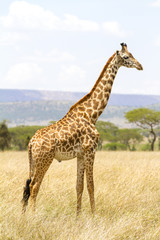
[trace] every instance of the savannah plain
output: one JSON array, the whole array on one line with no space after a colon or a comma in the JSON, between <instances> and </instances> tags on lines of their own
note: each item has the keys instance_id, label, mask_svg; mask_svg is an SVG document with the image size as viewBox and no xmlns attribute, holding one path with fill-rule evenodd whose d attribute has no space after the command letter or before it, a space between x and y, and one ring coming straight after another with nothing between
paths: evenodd
<instances>
[{"instance_id":1,"label":"savannah plain","mask_svg":"<svg viewBox=\"0 0 160 240\"><path fill-rule=\"evenodd\" d=\"M59 163L55 159L45 176L38 195L36 212L33 214L30 208L30 203L25 214L21 214L21 203L23 187L28 176L28 161L27 152L21 152L8 151L0 153L0 240L7 240L96 240L122 240L133 239L160 240L160 152L97 152L94 167L96 213L94 217L90 212L90 207L86 185L84 190L82 204L82 213L77 219L76 214L76 159Z\"/></svg>"}]
</instances>

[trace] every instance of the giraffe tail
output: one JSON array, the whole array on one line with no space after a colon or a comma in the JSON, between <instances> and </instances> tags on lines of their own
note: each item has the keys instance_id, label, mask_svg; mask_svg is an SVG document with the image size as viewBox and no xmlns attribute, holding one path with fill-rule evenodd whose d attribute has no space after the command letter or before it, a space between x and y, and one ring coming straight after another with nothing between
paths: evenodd
<instances>
[{"instance_id":1,"label":"giraffe tail","mask_svg":"<svg viewBox=\"0 0 160 240\"><path fill-rule=\"evenodd\" d=\"M26 208L26 207L28 204L28 200L30 196L30 187L29 186L31 182L31 178L29 179L27 179L26 184L25 188L24 186L23 198L21 202L22 202L23 206L23 207L22 211L25 212Z\"/></svg>"},{"instance_id":2,"label":"giraffe tail","mask_svg":"<svg viewBox=\"0 0 160 240\"><path fill-rule=\"evenodd\" d=\"M21 201L23 206L22 211L23 212L25 212L26 208L26 207L28 204L28 200L30 196L30 187L31 179L31 175L33 171L32 166L33 168L32 163L32 144L30 143L29 142L28 149L29 165L29 177L26 181L26 184L24 188L22 201Z\"/></svg>"}]
</instances>

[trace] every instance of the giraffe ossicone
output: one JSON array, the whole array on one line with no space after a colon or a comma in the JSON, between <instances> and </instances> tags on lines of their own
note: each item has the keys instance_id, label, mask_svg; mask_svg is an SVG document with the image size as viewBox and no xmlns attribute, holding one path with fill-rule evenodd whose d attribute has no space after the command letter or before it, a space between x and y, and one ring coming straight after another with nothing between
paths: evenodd
<instances>
[{"instance_id":1,"label":"giraffe ossicone","mask_svg":"<svg viewBox=\"0 0 160 240\"><path fill-rule=\"evenodd\" d=\"M99 134L95 127L95 124L97 120L102 113L108 102L110 96L113 83L118 70L122 66L132 68L136 68L139 70L143 70L142 66L127 49L127 44L121 43L122 49L111 56L105 65L99 77L90 92L86 95L70 108L69 112L60 120L54 124L37 131L30 141L28 146L29 166L29 178L26 182L26 185L24 189L22 202L23 206L23 212L25 212L29 197L31 197L31 204L33 209L35 209L36 198L42 181L45 174L53 160L54 159L61 161L72 159L77 157L77 183L76 187L77 193L77 214L79 214L81 207L84 179L84 173L86 172L87 187L89 195L92 214L95 210L94 190L93 169L94 159L99 137Z\"/></svg>"}]
</instances>

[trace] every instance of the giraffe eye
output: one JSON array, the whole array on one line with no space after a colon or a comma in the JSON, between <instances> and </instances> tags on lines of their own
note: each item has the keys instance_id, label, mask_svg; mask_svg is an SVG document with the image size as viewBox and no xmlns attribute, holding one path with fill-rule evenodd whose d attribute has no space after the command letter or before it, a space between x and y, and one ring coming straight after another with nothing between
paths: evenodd
<instances>
[{"instance_id":1,"label":"giraffe eye","mask_svg":"<svg viewBox=\"0 0 160 240\"><path fill-rule=\"evenodd\" d=\"M127 56L122 57L125 59L126 59L130 58Z\"/></svg>"}]
</instances>

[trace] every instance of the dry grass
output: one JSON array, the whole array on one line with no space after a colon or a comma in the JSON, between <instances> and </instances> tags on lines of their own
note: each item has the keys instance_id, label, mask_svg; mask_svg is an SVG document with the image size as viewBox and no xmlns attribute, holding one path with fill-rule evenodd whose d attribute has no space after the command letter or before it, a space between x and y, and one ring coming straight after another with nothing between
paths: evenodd
<instances>
[{"instance_id":1,"label":"dry grass","mask_svg":"<svg viewBox=\"0 0 160 240\"><path fill-rule=\"evenodd\" d=\"M76 160L59 163L54 161L46 175L40 190L37 201L37 210L34 216L31 212L29 206L25 215L21 215L21 206L20 202L25 181L28 176L28 161L26 152L6 152L0 154L0 206L1 210L0 219L0 240L38 240L42 239L49 240L96 240L108 240L135 239L156 240L160 239L160 153L132 152L98 152L96 156L95 166L94 170L96 206L97 212L93 218L90 213L90 209L87 191L85 187L83 198L82 213L78 219L76 219L76 193L75 189L76 177Z\"/></svg>"}]
</instances>

